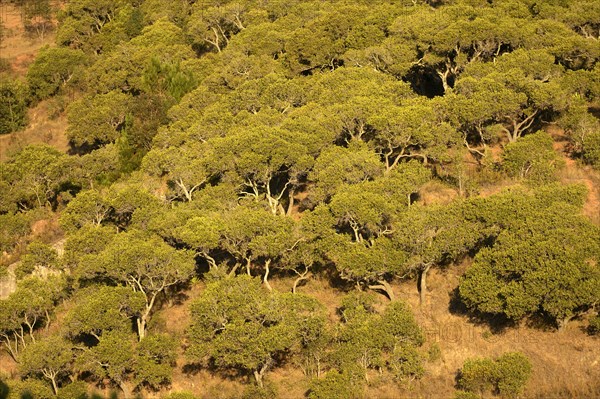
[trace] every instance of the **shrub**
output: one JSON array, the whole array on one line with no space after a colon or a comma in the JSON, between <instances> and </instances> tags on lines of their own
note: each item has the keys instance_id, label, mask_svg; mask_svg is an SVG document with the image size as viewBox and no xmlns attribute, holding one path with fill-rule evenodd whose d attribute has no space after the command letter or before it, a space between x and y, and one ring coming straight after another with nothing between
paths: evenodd
<instances>
[{"instance_id":1,"label":"shrub","mask_svg":"<svg viewBox=\"0 0 600 399\"><path fill-rule=\"evenodd\" d=\"M465 391L483 393L494 389L498 379L498 369L497 365L493 360L486 358L479 359L470 359L466 360L460 373L458 382L458 386Z\"/></svg>"},{"instance_id":2,"label":"shrub","mask_svg":"<svg viewBox=\"0 0 600 399\"><path fill-rule=\"evenodd\" d=\"M498 377L497 388L500 394L507 397L516 397L523 389L532 372L532 367L528 358L523 354L519 352L509 352L501 356L496 362L498 370Z\"/></svg>"},{"instance_id":3,"label":"shrub","mask_svg":"<svg viewBox=\"0 0 600 399\"><path fill-rule=\"evenodd\" d=\"M589 320L589 325L588 330L591 335L595 335L600 334L600 315L597 315Z\"/></svg>"},{"instance_id":4,"label":"shrub","mask_svg":"<svg viewBox=\"0 0 600 399\"><path fill-rule=\"evenodd\" d=\"M314 379L311 384L308 397L311 399L349 399L362 397L361 396L364 386L356 384L357 379L353 379L348 372L341 373L336 370L333 370L328 372L324 379Z\"/></svg>"},{"instance_id":5,"label":"shrub","mask_svg":"<svg viewBox=\"0 0 600 399\"><path fill-rule=\"evenodd\" d=\"M515 178L526 179L532 182L541 183L553 180L555 170L557 169L558 161L557 155L553 149L553 140L549 135L543 132L536 132L522 138L518 141L507 145L503 155L503 162L502 166L508 175Z\"/></svg>"},{"instance_id":6,"label":"shrub","mask_svg":"<svg viewBox=\"0 0 600 399\"><path fill-rule=\"evenodd\" d=\"M477 393L481 395L489 391L511 398L517 397L522 391L532 372L532 367L528 358L523 354L519 352L509 352L494 360L488 358L472 359L466 360L461 371L458 380L458 387L468 392L466 393L457 393L455 398L468 399L471 398L467 393Z\"/></svg>"},{"instance_id":7,"label":"shrub","mask_svg":"<svg viewBox=\"0 0 600 399\"><path fill-rule=\"evenodd\" d=\"M19 81L5 75L0 75L0 134L5 134L22 129L27 125L27 89L25 85Z\"/></svg>"}]
</instances>

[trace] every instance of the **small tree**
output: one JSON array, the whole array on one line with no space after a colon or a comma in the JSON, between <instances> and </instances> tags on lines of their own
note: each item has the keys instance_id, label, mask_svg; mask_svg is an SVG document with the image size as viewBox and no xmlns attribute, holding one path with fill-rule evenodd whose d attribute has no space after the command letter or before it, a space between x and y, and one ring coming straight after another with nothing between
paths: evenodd
<instances>
[{"instance_id":1,"label":"small tree","mask_svg":"<svg viewBox=\"0 0 600 399\"><path fill-rule=\"evenodd\" d=\"M36 342L28 346L21 356L20 369L26 375L41 375L51 382L54 393L57 394L60 381L69 374L71 364L73 357L70 344L60 337L55 335Z\"/></svg>"},{"instance_id":2,"label":"small tree","mask_svg":"<svg viewBox=\"0 0 600 399\"><path fill-rule=\"evenodd\" d=\"M27 100L28 98L26 86L19 81L12 79L6 75L0 74L0 134L7 134L25 127L27 123Z\"/></svg>"},{"instance_id":3,"label":"small tree","mask_svg":"<svg viewBox=\"0 0 600 399\"><path fill-rule=\"evenodd\" d=\"M253 375L257 384L262 387L265 373L277 362L284 362L290 350L294 347L301 344L306 327L321 316L322 309L314 299L300 294L282 294L264 291L259 280L246 275L243 275L211 283L192 307L192 324L189 334L190 346L186 352L190 360L223 369L237 369Z\"/></svg>"},{"instance_id":4,"label":"small tree","mask_svg":"<svg viewBox=\"0 0 600 399\"><path fill-rule=\"evenodd\" d=\"M521 393L531 374L532 367L528 358L523 354L519 352L508 352L494 360L487 358L470 359L466 360L458 376L458 387L466 391L476 393L483 396L487 392L493 392L509 398L517 397ZM466 393L464 396L469 397Z\"/></svg>"}]
</instances>

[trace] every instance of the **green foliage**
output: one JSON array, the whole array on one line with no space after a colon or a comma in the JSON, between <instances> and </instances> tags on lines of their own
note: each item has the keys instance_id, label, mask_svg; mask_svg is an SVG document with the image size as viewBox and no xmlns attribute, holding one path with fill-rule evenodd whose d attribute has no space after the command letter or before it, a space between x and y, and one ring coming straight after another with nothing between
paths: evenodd
<instances>
[{"instance_id":1,"label":"green foliage","mask_svg":"<svg viewBox=\"0 0 600 399\"><path fill-rule=\"evenodd\" d=\"M114 236L112 241L96 257L86 259L90 262L80 263L75 275L82 281L107 280L119 284L127 284L133 291L142 293L145 299L144 309L136 320L139 338L144 338L147 324L155 307L158 296L163 295L184 284L191 278L195 270L195 264L192 252L175 249L156 236L140 231L132 230Z\"/></svg>"},{"instance_id":2,"label":"green foliage","mask_svg":"<svg viewBox=\"0 0 600 399\"><path fill-rule=\"evenodd\" d=\"M413 314L406 304L397 300L390 303L382 314L374 313L373 309L369 306L367 297L361 296L349 296L342 303L341 314L344 321L334 338L335 346L335 351L332 356L334 365L353 379L364 380L369 369L377 368L387 370L399 381L408 381L420 378L424 374L422 355L415 349L423 344L424 338L422 331L416 323ZM335 376L338 381L341 376Z\"/></svg>"},{"instance_id":3,"label":"green foliage","mask_svg":"<svg viewBox=\"0 0 600 399\"><path fill-rule=\"evenodd\" d=\"M528 358L520 352L508 352L494 360L488 358L470 359L465 362L460 372L458 380L458 386L466 391L476 393L483 395L488 392L496 392L505 397L513 398L518 396L522 391L528 380L531 374L531 364ZM469 397L466 393L459 397Z\"/></svg>"},{"instance_id":4,"label":"green foliage","mask_svg":"<svg viewBox=\"0 0 600 399\"><path fill-rule=\"evenodd\" d=\"M4 74L0 74L0 134L5 134L20 130L26 126L27 122L27 114L28 96L26 86L18 80L16 80Z\"/></svg>"},{"instance_id":5,"label":"green foliage","mask_svg":"<svg viewBox=\"0 0 600 399\"><path fill-rule=\"evenodd\" d=\"M0 251L9 251L13 249L19 240L26 236L30 231L30 222L31 224L30 216L26 213L18 213L14 214L10 213L0 214Z\"/></svg>"},{"instance_id":6,"label":"green foliage","mask_svg":"<svg viewBox=\"0 0 600 399\"><path fill-rule=\"evenodd\" d=\"M51 336L31 344L26 349L21 355L19 367L22 373L26 375L42 376L51 381L55 395L58 391L58 387L59 381L65 378L69 373L73 355L70 344L58 336Z\"/></svg>"},{"instance_id":7,"label":"green foliage","mask_svg":"<svg viewBox=\"0 0 600 399\"><path fill-rule=\"evenodd\" d=\"M559 203L542 206L530 200L520 219L514 219L514 225L501 232L491 248L484 248L476 255L473 265L468 269L459 286L461 298L472 309L484 312L503 314L509 318L517 320L537 312L542 312L554 318L558 326L562 327L582 310L597 302L600 273L594 265L598 260L599 253L600 231L585 218L577 214L573 207Z\"/></svg>"},{"instance_id":8,"label":"green foliage","mask_svg":"<svg viewBox=\"0 0 600 399\"><path fill-rule=\"evenodd\" d=\"M270 382L265 382L262 387L258 385L252 384L248 385L244 390L240 398L243 399L274 399L278 397L276 385Z\"/></svg>"},{"instance_id":9,"label":"green foliage","mask_svg":"<svg viewBox=\"0 0 600 399\"><path fill-rule=\"evenodd\" d=\"M134 390L143 386L158 389L171 381L175 357L175 340L165 335L149 335L143 342L135 343L131 335L116 331L110 331L103 335L97 344L79 354L75 362L75 370L82 372L86 371L91 373L99 379L108 378L120 388L126 396L130 396Z\"/></svg>"},{"instance_id":10,"label":"green foliage","mask_svg":"<svg viewBox=\"0 0 600 399\"><path fill-rule=\"evenodd\" d=\"M494 389L499 377L498 365L493 360L485 358L484 358L466 360L461 370L458 383L459 387L468 391L479 393L481 395Z\"/></svg>"},{"instance_id":11,"label":"green foliage","mask_svg":"<svg viewBox=\"0 0 600 399\"><path fill-rule=\"evenodd\" d=\"M62 185L69 181L71 158L46 144L34 144L25 147L10 158L6 164L2 164L3 167L0 184L6 184L10 189L6 200L7 204L15 204L22 209L28 209L36 207L42 207L54 203Z\"/></svg>"},{"instance_id":12,"label":"green foliage","mask_svg":"<svg viewBox=\"0 0 600 399\"><path fill-rule=\"evenodd\" d=\"M22 381L11 380L8 385L9 392L7 399L24 399L28 398L33 399L54 399L55 395L50 385L37 379L26 379Z\"/></svg>"},{"instance_id":13,"label":"green foliage","mask_svg":"<svg viewBox=\"0 0 600 399\"><path fill-rule=\"evenodd\" d=\"M311 399L344 399L361 398L364 388L362 384L357 384L352 378L349 373L341 373L336 370L332 370L327 373L325 377L320 379L314 379L311 383L310 390L308 396Z\"/></svg>"},{"instance_id":14,"label":"green foliage","mask_svg":"<svg viewBox=\"0 0 600 399\"><path fill-rule=\"evenodd\" d=\"M532 370L532 366L528 358L523 354L519 352L510 352L504 354L496 360L499 373L499 377L497 385L499 393L504 396L512 398L517 397L522 391L531 375Z\"/></svg>"},{"instance_id":15,"label":"green foliage","mask_svg":"<svg viewBox=\"0 0 600 399\"><path fill-rule=\"evenodd\" d=\"M170 395L165 396L165 399L196 399L197 397L193 394L189 392L183 391L181 392L175 392L168 394Z\"/></svg>"},{"instance_id":16,"label":"green foliage","mask_svg":"<svg viewBox=\"0 0 600 399\"><path fill-rule=\"evenodd\" d=\"M101 144L106 144L116 141L119 136L119 132L123 127L128 110L129 97L125 94L115 91L111 91L107 93L94 96L89 96L71 103L67 110L67 114L69 125L67 131L67 136L72 143L78 146L87 145L92 147Z\"/></svg>"},{"instance_id":17,"label":"green foliage","mask_svg":"<svg viewBox=\"0 0 600 399\"><path fill-rule=\"evenodd\" d=\"M599 334L600 332L600 315L596 315L595 317L590 318L589 323L588 330L590 334L595 335Z\"/></svg>"},{"instance_id":18,"label":"green foliage","mask_svg":"<svg viewBox=\"0 0 600 399\"><path fill-rule=\"evenodd\" d=\"M38 100L42 100L57 94L65 86L78 79L78 75L86 61L86 57L84 53L78 50L60 47L44 47L40 52L33 63L29 68L27 72L27 80L32 97Z\"/></svg>"},{"instance_id":19,"label":"green foliage","mask_svg":"<svg viewBox=\"0 0 600 399\"><path fill-rule=\"evenodd\" d=\"M40 271L43 269L52 272L56 272L59 266L59 262L58 255L52 247L37 241L32 241L27 247L27 253L21 258L21 262L15 270L15 274L18 279L21 279L29 275L36 270Z\"/></svg>"},{"instance_id":20,"label":"green foliage","mask_svg":"<svg viewBox=\"0 0 600 399\"><path fill-rule=\"evenodd\" d=\"M305 330L316 320L321 320L322 309L315 299L298 294L282 294L265 292L259 280L243 275L211 283L192 306L192 325L189 331L190 346L187 351L189 359L196 362L207 362L221 369L236 369L248 373L253 373L257 383L262 387L263 376L268 369L272 367L275 359L286 361L286 354L295 347L299 346L308 337L302 335L312 330ZM318 333L322 326L312 333Z\"/></svg>"},{"instance_id":21,"label":"green foliage","mask_svg":"<svg viewBox=\"0 0 600 399\"><path fill-rule=\"evenodd\" d=\"M88 385L83 381L75 381L61 387L57 396L58 399L85 399L89 398L88 393Z\"/></svg>"},{"instance_id":22,"label":"green foliage","mask_svg":"<svg viewBox=\"0 0 600 399\"><path fill-rule=\"evenodd\" d=\"M76 339L90 335L99 340L104 333L112 331L131 332L131 319L140 315L145 307L145 296L139 292L133 292L127 287L91 286L76 293L72 301L76 304L68 313L63 324L63 330L69 336Z\"/></svg>"},{"instance_id":23,"label":"green foliage","mask_svg":"<svg viewBox=\"0 0 600 399\"><path fill-rule=\"evenodd\" d=\"M553 148L553 140L549 135L543 132L537 132L529 134L518 141L507 145L504 150L502 167L510 176L520 179L526 179L535 183L545 183L555 179L555 172L561 164Z\"/></svg>"},{"instance_id":24,"label":"green foliage","mask_svg":"<svg viewBox=\"0 0 600 399\"><path fill-rule=\"evenodd\" d=\"M457 391L453 397L453 399L479 399L482 397L478 394L473 392L460 391Z\"/></svg>"}]
</instances>

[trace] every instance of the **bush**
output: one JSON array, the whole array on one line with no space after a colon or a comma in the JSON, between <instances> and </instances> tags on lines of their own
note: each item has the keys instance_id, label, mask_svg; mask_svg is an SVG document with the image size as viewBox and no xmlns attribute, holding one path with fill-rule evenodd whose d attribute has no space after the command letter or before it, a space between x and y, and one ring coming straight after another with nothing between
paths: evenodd
<instances>
[{"instance_id":1,"label":"bush","mask_svg":"<svg viewBox=\"0 0 600 399\"><path fill-rule=\"evenodd\" d=\"M558 159L553 147L553 140L549 135L543 132L537 132L526 136L517 141L506 146L503 156L503 168L509 176L520 179L526 179L532 182L539 183L547 182L554 179L554 174L558 164Z\"/></svg>"},{"instance_id":2,"label":"bush","mask_svg":"<svg viewBox=\"0 0 600 399\"><path fill-rule=\"evenodd\" d=\"M364 385L356 385L348 372L341 373L336 370L333 370L328 372L324 379L314 379L311 383L308 397L311 399L344 399L361 398Z\"/></svg>"},{"instance_id":3,"label":"bush","mask_svg":"<svg viewBox=\"0 0 600 399\"><path fill-rule=\"evenodd\" d=\"M531 374L532 368L530 361L525 355L519 352L511 352L503 354L496 362L498 369L498 377L497 388L500 394L504 396L513 398L520 394Z\"/></svg>"},{"instance_id":4,"label":"bush","mask_svg":"<svg viewBox=\"0 0 600 399\"><path fill-rule=\"evenodd\" d=\"M0 75L0 134L5 134L22 129L27 125L27 89L25 85L19 81L6 75Z\"/></svg>"},{"instance_id":5,"label":"bush","mask_svg":"<svg viewBox=\"0 0 600 399\"><path fill-rule=\"evenodd\" d=\"M474 359L466 360L459 375L458 382L458 387L468 392L482 395L486 392L490 392L498 393L505 397L513 398L520 394L525 386L532 372L532 367L530 362L524 354L517 352L509 352L494 360L488 358ZM455 396L464 399L471 398L466 394L459 393L461 396Z\"/></svg>"},{"instance_id":6,"label":"bush","mask_svg":"<svg viewBox=\"0 0 600 399\"><path fill-rule=\"evenodd\" d=\"M589 323L588 330L591 335L595 335L600 334L600 315L597 315L589 320Z\"/></svg>"},{"instance_id":7,"label":"bush","mask_svg":"<svg viewBox=\"0 0 600 399\"><path fill-rule=\"evenodd\" d=\"M274 384L269 382L265 382L263 387L254 384L247 386L242 394L241 399L274 399L278 397L276 388Z\"/></svg>"},{"instance_id":8,"label":"bush","mask_svg":"<svg viewBox=\"0 0 600 399\"><path fill-rule=\"evenodd\" d=\"M170 394L163 399L197 399L196 396L189 392L182 391L184 392L175 392Z\"/></svg>"},{"instance_id":9,"label":"bush","mask_svg":"<svg viewBox=\"0 0 600 399\"><path fill-rule=\"evenodd\" d=\"M486 358L479 359L470 359L466 360L460 373L458 382L458 386L465 391L483 393L494 389L498 379L498 369L496 364L493 360Z\"/></svg>"},{"instance_id":10,"label":"bush","mask_svg":"<svg viewBox=\"0 0 600 399\"><path fill-rule=\"evenodd\" d=\"M592 165L595 169L600 169L600 130L591 133L585 136L582 141L583 157L585 162Z\"/></svg>"},{"instance_id":11,"label":"bush","mask_svg":"<svg viewBox=\"0 0 600 399\"><path fill-rule=\"evenodd\" d=\"M457 392L456 392L453 398L454 399L480 399L480 397L479 395L472 392L463 391L459 391Z\"/></svg>"},{"instance_id":12,"label":"bush","mask_svg":"<svg viewBox=\"0 0 600 399\"><path fill-rule=\"evenodd\" d=\"M76 381L61 388L58 392L57 399L84 399L89 397L87 391L89 386L85 382L81 381Z\"/></svg>"}]
</instances>

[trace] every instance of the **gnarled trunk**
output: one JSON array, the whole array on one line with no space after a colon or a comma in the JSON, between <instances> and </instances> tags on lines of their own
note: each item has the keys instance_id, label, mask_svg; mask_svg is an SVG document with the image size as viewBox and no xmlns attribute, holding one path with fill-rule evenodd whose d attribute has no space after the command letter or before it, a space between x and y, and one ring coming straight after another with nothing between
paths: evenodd
<instances>
[{"instance_id":1,"label":"gnarled trunk","mask_svg":"<svg viewBox=\"0 0 600 399\"><path fill-rule=\"evenodd\" d=\"M383 280L378 280L376 285L369 285L368 288L372 290L380 290L384 292L388 297L390 301L394 301L395 299L395 295L391 286L387 281Z\"/></svg>"}]
</instances>

